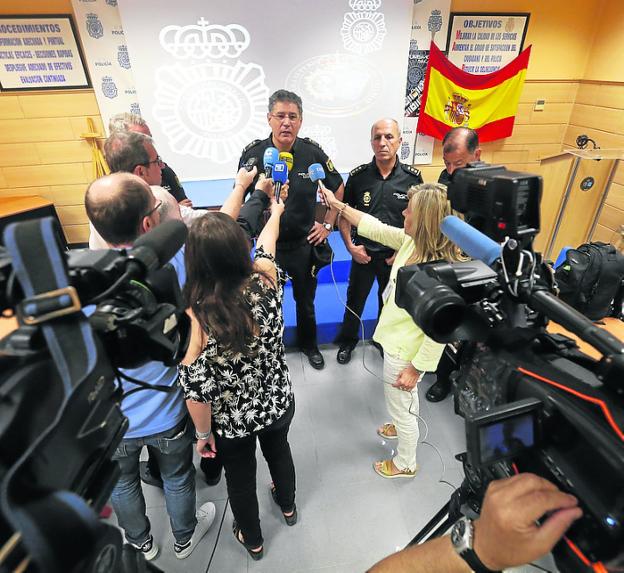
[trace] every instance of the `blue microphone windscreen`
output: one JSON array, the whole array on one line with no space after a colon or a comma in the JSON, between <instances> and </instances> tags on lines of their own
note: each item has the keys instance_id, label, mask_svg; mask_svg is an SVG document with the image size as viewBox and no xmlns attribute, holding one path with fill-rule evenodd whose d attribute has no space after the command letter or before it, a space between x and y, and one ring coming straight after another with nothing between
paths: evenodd
<instances>
[{"instance_id":1,"label":"blue microphone windscreen","mask_svg":"<svg viewBox=\"0 0 624 573\"><path fill-rule=\"evenodd\" d=\"M319 180L323 180L325 177L325 171L320 163L315 163L310 165L308 169L308 173L310 177L311 181L315 182Z\"/></svg>"},{"instance_id":2,"label":"blue microphone windscreen","mask_svg":"<svg viewBox=\"0 0 624 573\"><path fill-rule=\"evenodd\" d=\"M464 221L455 216L448 216L443 219L440 228L442 233L471 257L482 261L489 266L497 259L501 257L501 246L497 243Z\"/></svg>"},{"instance_id":3,"label":"blue microphone windscreen","mask_svg":"<svg viewBox=\"0 0 624 573\"><path fill-rule=\"evenodd\" d=\"M286 183L288 176L288 169L286 163L282 161L277 161L273 166L273 180L276 184L278 182L282 184Z\"/></svg>"},{"instance_id":4,"label":"blue microphone windscreen","mask_svg":"<svg viewBox=\"0 0 624 573\"><path fill-rule=\"evenodd\" d=\"M263 163L265 166L269 165L273 166L277 160L278 162L279 156L279 151L274 147L270 147L265 150L263 157Z\"/></svg>"}]
</instances>

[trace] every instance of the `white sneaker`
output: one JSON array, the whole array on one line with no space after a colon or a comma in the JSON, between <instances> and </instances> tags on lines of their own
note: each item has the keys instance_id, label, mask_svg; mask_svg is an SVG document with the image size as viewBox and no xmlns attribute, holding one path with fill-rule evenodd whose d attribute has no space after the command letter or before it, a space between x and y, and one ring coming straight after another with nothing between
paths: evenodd
<instances>
[{"instance_id":1,"label":"white sneaker","mask_svg":"<svg viewBox=\"0 0 624 573\"><path fill-rule=\"evenodd\" d=\"M174 542L174 550L175 556L179 559L183 559L187 557L191 554L208 531L215 518L216 510L214 503L210 502L206 502L198 509L196 514L197 520L197 524L190 540L182 545Z\"/></svg>"},{"instance_id":2,"label":"white sneaker","mask_svg":"<svg viewBox=\"0 0 624 573\"><path fill-rule=\"evenodd\" d=\"M141 545L137 545L132 543L130 545L140 552L141 552L145 559L145 560L150 561L154 559L158 555L159 549L158 545L155 542L152 535L150 535L149 539Z\"/></svg>"}]
</instances>

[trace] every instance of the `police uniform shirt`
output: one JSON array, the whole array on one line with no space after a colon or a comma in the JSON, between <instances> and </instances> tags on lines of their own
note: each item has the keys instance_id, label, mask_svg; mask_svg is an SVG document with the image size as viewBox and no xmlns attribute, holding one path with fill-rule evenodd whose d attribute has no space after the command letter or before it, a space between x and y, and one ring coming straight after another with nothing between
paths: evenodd
<instances>
[{"instance_id":1,"label":"police uniform shirt","mask_svg":"<svg viewBox=\"0 0 624 573\"><path fill-rule=\"evenodd\" d=\"M324 180L325 187L335 192L343 182L341 175L337 172L333 164L318 143L306 138L297 137L290 152L293 156L293 166L288 176L289 182L289 191L285 210L281 218L279 240L280 244L306 238L314 223L316 208L318 183L310 180L308 169L311 164L320 163L323 167L326 176ZM275 147L271 135L267 139L254 141L244 149L239 162L239 170L251 157L256 158L259 173L264 172L263 158L265 150L269 147Z\"/></svg>"},{"instance_id":2,"label":"police uniform shirt","mask_svg":"<svg viewBox=\"0 0 624 573\"><path fill-rule=\"evenodd\" d=\"M344 201L356 209L364 213L370 214L384 223L397 227L403 227L403 219L402 212L408 206L407 192L412 185L421 184L423 180L419 170L411 166L403 164L397 159L393 169L386 179L383 178L373 157L372 162L361 165L350 172L345 188ZM364 245L368 252L374 252L388 254L389 250L386 246L357 235L356 230L352 229L354 243Z\"/></svg>"},{"instance_id":3,"label":"police uniform shirt","mask_svg":"<svg viewBox=\"0 0 624 573\"><path fill-rule=\"evenodd\" d=\"M162 174L162 179L161 186L169 192L179 202L187 198L184 190L175 172L166 164L164 164L161 172Z\"/></svg>"}]
</instances>

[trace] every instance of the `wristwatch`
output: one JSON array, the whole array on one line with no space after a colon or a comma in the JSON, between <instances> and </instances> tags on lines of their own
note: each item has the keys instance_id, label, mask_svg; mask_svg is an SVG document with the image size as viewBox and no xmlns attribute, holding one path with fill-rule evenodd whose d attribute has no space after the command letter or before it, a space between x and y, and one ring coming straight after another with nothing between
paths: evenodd
<instances>
[{"instance_id":1,"label":"wristwatch","mask_svg":"<svg viewBox=\"0 0 624 573\"><path fill-rule=\"evenodd\" d=\"M331 232L332 230L332 225L329 223L326 222L322 223L322 225L327 231Z\"/></svg>"},{"instance_id":2,"label":"wristwatch","mask_svg":"<svg viewBox=\"0 0 624 573\"><path fill-rule=\"evenodd\" d=\"M473 549L474 535L474 526L472 520L466 517L462 517L453 526L450 536L453 547L456 552L468 565L475 573L501 573L500 571L496 571L488 568L482 563Z\"/></svg>"},{"instance_id":3,"label":"wristwatch","mask_svg":"<svg viewBox=\"0 0 624 573\"><path fill-rule=\"evenodd\" d=\"M208 440L212 432L210 429L208 432L200 432L196 430L195 435L196 439L201 440Z\"/></svg>"}]
</instances>

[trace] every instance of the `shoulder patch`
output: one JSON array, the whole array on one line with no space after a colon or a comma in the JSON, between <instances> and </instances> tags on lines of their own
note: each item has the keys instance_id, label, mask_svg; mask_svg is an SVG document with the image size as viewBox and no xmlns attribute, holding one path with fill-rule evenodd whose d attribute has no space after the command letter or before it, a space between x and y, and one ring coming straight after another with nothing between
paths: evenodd
<instances>
[{"instance_id":1,"label":"shoulder patch","mask_svg":"<svg viewBox=\"0 0 624 573\"><path fill-rule=\"evenodd\" d=\"M401 166L404 171L412 175L417 176L421 176L421 171L411 165L401 163Z\"/></svg>"},{"instance_id":2,"label":"shoulder patch","mask_svg":"<svg viewBox=\"0 0 624 573\"><path fill-rule=\"evenodd\" d=\"M308 137L304 137L303 140L317 147L322 150L322 149L321 145L317 142L313 140Z\"/></svg>"},{"instance_id":3,"label":"shoulder patch","mask_svg":"<svg viewBox=\"0 0 624 573\"><path fill-rule=\"evenodd\" d=\"M349 172L349 177L351 177L365 170L369 163L365 163L365 164L360 165L355 168Z\"/></svg>"},{"instance_id":4,"label":"shoulder patch","mask_svg":"<svg viewBox=\"0 0 624 573\"><path fill-rule=\"evenodd\" d=\"M244 154L245 153L252 148L260 143L263 140L257 139L255 139L243 149L242 153Z\"/></svg>"}]
</instances>

